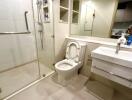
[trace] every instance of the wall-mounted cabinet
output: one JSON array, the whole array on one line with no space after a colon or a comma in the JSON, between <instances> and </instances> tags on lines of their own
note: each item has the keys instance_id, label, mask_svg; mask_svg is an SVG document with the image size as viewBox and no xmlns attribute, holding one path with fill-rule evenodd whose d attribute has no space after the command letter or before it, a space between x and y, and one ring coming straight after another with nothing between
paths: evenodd
<instances>
[{"instance_id":1,"label":"wall-mounted cabinet","mask_svg":"<svg viewBox=\"0 0 132 100\"><path fill-rule=\"evenodd\" d=\"M73 0L72 7L72 23L78 23L79 17L79 4L80 6L79 2L80 4L79 0Z\"/></svg>"},{"instance_id":2,"label":"wall-mounted cabinet","mask_svg":"<svg viewBox=\"0 0 132 100\"><path fill-rule=\"evenodd\" d=\"M72 23L78 23L79 12L78 14L78 12L74 12L73 10L72 15Z\"/></svg>"},{"instance_id":3,"label":"wall-mounted cabinet","mask_svg":"<svg viewBox=\"0 0 132 100\"><path fill-rule=\"evenodd\" d=\"M69 8L69 0L60 0L60 6L67 8Z\"/></svg>"},{"instance_id":4,"label":"wall-mounted cabinet","mask_svg":"<svg viewBox=\"0 0 132 100\"><path fill-rule=\"evenodd\" d=\"M60 22L68 22L69 8L69 0L60 0Z\"/></svg>"},{"instance_id":5,"label":"wall-mounted cabinet","mask_svg":"<svg viewBox=\"0 0 132 100\"><path fill-rule=\"evenodd\" d=\"M63 7L60 7L60 22L68 22L68 9Z\"/></svg>"},{"instance_id":6,"label":"wall-mounted cabinet","mask_svg":"<svg viewBox=\"0 0 132 100\"><path fill-rule=\"evenodd\" d=\"M43 6L44 18L44 22L46 23L50 22L50 18L49 9L49 4L48 0L43 0Z\"/></svg>"},{"instance_id":7,"label":"wall-mounted cabinet","mask_svg":"<svg viewBox=\"0 0 132 100\"><path fill-rule=\"evenodd\" d=\"M73 10L78 11L79 11L79 0L73 0Z\"/></svg>"}]
</instances>

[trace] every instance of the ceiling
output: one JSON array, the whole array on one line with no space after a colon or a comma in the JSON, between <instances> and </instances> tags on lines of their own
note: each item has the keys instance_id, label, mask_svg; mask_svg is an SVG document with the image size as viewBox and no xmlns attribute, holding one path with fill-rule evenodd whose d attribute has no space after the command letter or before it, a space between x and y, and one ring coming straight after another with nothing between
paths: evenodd
<instances>
[{"instance_id":1,"label":"ceiling","mask_svg":"<svg viewBox=\"0 0 132 100\"><path fill-rule=\"evenodd\" d=\"M120 4L121 2L125 2L132 1L132 0L119 0Z\"/></svg>"}]
</instances>

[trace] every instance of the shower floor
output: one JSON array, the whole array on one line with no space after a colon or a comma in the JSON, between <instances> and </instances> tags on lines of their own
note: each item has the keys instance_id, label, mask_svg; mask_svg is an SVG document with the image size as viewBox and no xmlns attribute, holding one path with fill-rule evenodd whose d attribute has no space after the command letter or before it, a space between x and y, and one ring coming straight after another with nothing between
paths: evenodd
<instances>
[{"instance_id":1,"label":"shower floor","mask_svg":"<svg viewBox=\"0 0 132 100\"><path fill-rule=\"evenodd\" d=\"M53 70L47 66L46 66L42 63L41 62L39 63L40 69L40 74L42 78L44 74L45 75L49 75L48 74L53 72Z\"/></svg>"},{"instance_id":2,"label":"shower floor","mask_svg":"<svg viewBox=\"0 0 132 100\"><path fill-rule=\"evenodd\" d=\"M40 75L39 77L38 62L36 61L16 68L10 70L2 73L0 73L0 87L2 90L2 92L0 94L0 99L3 98L24 87L38 79L39 79ZM48 67L43 65L45 64L40 63L40 71L41 69L40 74L41 76L51 74L49 73L55 72Z\"/></svg>"},{"instance_id":3,"label":"shower floor","mask_svg":"<svg viewBox=\"0 0 132 100\"><path fill-rule=\"evenodd\" d=\"M79 75L79 77L74 78L67 86L63 86L55 82L53 78L54 74L53 74L48 77L47 77L36 84L34 85L22 92L9 99L10 100L104 100L98 97L99 96L94 95L87 90L86 85L87 84L85 84L88 78L82 75ZM114 100L127 100L122 98L118 99L116 96L116 99L111 99Z\"/></svg>"}]
</instances>

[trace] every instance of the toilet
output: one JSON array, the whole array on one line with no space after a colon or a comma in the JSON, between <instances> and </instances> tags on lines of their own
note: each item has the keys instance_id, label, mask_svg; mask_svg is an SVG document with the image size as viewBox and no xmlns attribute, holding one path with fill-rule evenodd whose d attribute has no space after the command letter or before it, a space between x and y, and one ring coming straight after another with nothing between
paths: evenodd
<instances>
[{"instance_id":1,"label":"toilet","mask_svg":"<svg viewBox=\"0 0 132 100\"><path fill-rule=\"evenodd\" d=\"M83 66L84 56L86 44L81 42L69 42L67 45L66 49L66 53L65 58L67 58L63 60L56 63L55 65L55 69L58 75L58 82L65 85L69 80L78 75L78 69L81 68L82 64Z\"/></svg>"}]
</instances>

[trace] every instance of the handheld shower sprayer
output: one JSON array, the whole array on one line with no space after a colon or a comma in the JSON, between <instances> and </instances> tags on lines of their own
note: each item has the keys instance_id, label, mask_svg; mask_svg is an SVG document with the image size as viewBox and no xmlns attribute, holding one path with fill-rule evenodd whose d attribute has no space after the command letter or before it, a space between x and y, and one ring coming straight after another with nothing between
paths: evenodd
<instances>
[{"instance_id":1,"label":"handheld shower sprayer","mask_svg":"<svg viewBox=\"0 0 132 100\"><path fill-rule=\"evenodd\" d=\"M43 23L41 13L42 13L41 9L42 10L41 8L43 3L42 0L37 0L36 5L37 3L38 15L38 31L40 34L41 47L43 50L43 32L44 34L43 27Z\"/></svg>"}]
</instances>

